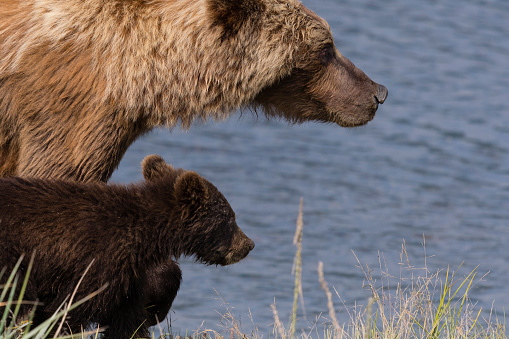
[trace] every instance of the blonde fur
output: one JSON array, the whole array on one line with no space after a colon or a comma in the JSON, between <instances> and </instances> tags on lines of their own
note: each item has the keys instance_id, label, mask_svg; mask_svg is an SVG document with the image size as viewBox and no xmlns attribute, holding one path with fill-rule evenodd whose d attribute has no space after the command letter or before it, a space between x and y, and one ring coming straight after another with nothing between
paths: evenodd
<instances>
[{"instance_id":1,"label":"blonde fur","mask_svg":"<svg viewBox=\"0 0 509 339\"><path fill-rule=\"evenodd\" d=\"M272 10L276 18L285 17L284 26L279 22L271 22L272 15L268 15L263 25L276 26L261 36L251 36L251 32L241 33L234 42L222 42L219 38L222 33L220 27L212 27L210 15L207 11L206 0L172 1L110 1L88 0L36 0L27 2L9 1L0 3L1 36L6 36L0 56L0 77L33 70L35 61L33 55L43 49L45 53L51 54L65 50L82 57L88 53L87 70L103 83L97 96L100 103L105 104L114 102L124 109L127 114L125 118L137 120L140 109L157 125L173 126L180 121L187 129L195 119L205 120L210 117L217 119L226 118L231 111L250 102L263 87L289 73L295 61L291 58L297 48L296 41L305 39L305 32L295 28L303 25L297 22L301 17L294 12L300 3L293 1L274 1ZM25 27L11 24L25 22ZM49 81L58 81L49 74ZM263 40L263 45L252 40Z\"/></svg>"},{"instance_id":2,"label":"blonde fur","mask_svg":"<svg viewBox=\"0 0 509 339\"><path fill-rule=\"evenodd\" d=\"M314 74L325 72L309 61L324 44L333 44L332 36L326 23L296 0L237 0L256 2L264 13L253 13L234 26L241 28L227 36L212 7L221 0L5 0L0 2L0 175L21 175L70 177L80 180L107 180L130 144L140 135L157 126L173 127L179 125L188 129L194 121L226 119L234 109L251 105L260 105L271 115L280 115L292 121L327 120L345 125L332 113L329 120L281 107L276 95L266 95L267 100L256 101L258 94L292 75L295 69L311 69ZM366 96L373 97L373 82L366 77L370 93ZM313 93L309 87L305 93Z\"/></svg>"}]
</instances>

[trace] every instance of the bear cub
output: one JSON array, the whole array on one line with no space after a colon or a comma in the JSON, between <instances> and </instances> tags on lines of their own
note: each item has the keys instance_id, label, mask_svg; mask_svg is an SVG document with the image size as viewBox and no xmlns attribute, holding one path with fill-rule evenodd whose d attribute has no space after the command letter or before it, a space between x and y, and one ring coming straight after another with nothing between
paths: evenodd
<instances>
[{"instance_id":1,"label":"bear cub","mask_svg":"<svg viewBox=\"0 0 509 339\"><path fill-rule=\"evenodd\" d=\"M12 269L20 257L24 255L20 271L26 271L31 256L34 261L24 299L42 303L35 308L34 326L38 325L53 314L73 292L86 267L91 264L89 271L85 275L74 300L78 300L106 286L102 292L70 312L67 320L67 328L75 334L94 323L106 328L105 338L124 338L148 336L148 326L155 323L154 314L163 320L180 286L181 272L175 260L182 256L193 256L202 263L216 265L228 265L240 261L254 248L254 244L236 224L235 215L228 202L215 186L195 172L176 169L165 163L161 157L153 155L144 159L142 165L145 181L137 184L123 185L96 183L84 183L62 180L8 178L0 179L0 268ZM166 297L167 309L151 309L147 301ZM164 269L165 281L160 284L154 281L154 271ZM146 286L156 286L152 290Z\"/></svg>"}]
</instances>

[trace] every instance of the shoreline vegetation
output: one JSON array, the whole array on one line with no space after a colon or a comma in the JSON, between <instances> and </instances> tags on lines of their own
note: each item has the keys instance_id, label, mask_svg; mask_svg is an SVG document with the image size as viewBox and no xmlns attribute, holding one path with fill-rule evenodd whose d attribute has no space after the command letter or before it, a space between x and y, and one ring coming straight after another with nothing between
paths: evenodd
<instances>
[{"instance_id":1,"label":"shoreline vegetation","mask_svg":"<svg viewBox=\"0 0 509 339\"><path fill-rule=\"evenodd\" d=\"M476 306L469 298L469 293L473 286L479 281L477 268L465 276L449 269L433 273L426 268L417 268L411 265L403 242L401 252L401 264L409 274L409 278L400 277L396 288L389 288L389 283L383 279L377 280L372 274L372 270L362 264L356 256L358 267L363 271L365 278L364 287L369 289L371 294L366 307L348 311L349 321L345 324L340 324L337 319L335 302L342 300L333 287L329 287L323 274L323 262L318 264L318 274L320 286L327 298L328 314L317 319L313 328L304 332L297 330L297 311L303 296L301 283L302 265L301 253L303 228L302 199L301 199L294 242L296 249L293 272L295 279L293 306L289 323L285 325L281 320L275 304L271 305L274 318L273 331L268 335L260 334L256 328L250 333L244 333L239 323L228 308L223 318L224 331L219 332L205 329L196 330L184 335L175 335L163 329L164 321L156 327L162 335L158 336L152 331L152 338L173 339L242 339L246 338L259 339L263 337L275 339L368 339L389 338L408 339L412 338L441 339L479 338L486 339L507 339L505 320L505 313L500 316L492 309L487 318L482 314L482 308ZM16 274L20 264L21 258L13 272L6 272L0 269L0 277L7 276L6 284L0 286L0 339L59 338L101 338L98 330L71 335L62 335L65 324L63 320L72 309L80 305L101 292L100 290L82 300L75 301L74 296L70 296L59 312L36 328L31 328L31 314L22 319L18 314L30 271L30 266L24 278ZM16 286L20 286L18 295L16 295ZM57 335L50 335L53 330ZM380 268L384 267L380 261Z\"/></svg>"}]
</instances>

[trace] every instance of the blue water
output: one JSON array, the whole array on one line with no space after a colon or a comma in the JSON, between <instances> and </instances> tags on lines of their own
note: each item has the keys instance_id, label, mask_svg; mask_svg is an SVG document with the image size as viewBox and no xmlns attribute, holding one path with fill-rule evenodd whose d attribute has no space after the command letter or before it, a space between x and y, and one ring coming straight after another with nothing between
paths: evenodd
<instances>
[{"instance_id":1,"label":"blue water","mask_svg":"<svg viewBox=\"0 0 509 339\"><path fill-rule=\"evenodd\" d=\"M239 226L255 241L256 247L246 260L227 268L209 267L186 260L182 261L184 281L171 313L172 331L183 333L201 328L224 331L220 316L229 308L247 333L255 327L267 336L272 329L273 318L270 306L275 301L281 320L287 324L293 300L293 277L291 273L295 247L292 243L300 196L304 198L303 289L307 317L299 310L299 328L309 328L320 313L327 314L326 299L319 285L316 270L319 261L323 261L326 281L337 290L334 301L341 323L348 320L348 310L357 305L366 305L371 292L363 287L364 277L353 252L362 265L370 267L379 284L381 277L379 259L396 281L407 272L399 263L401 248L404 241L411 264L417 268L427 266L430 273L460 266L459 277L466 275L478 265L478 276L469 296L477 311L482 307L485 318L493 310L501 316L509 304L509 118L508 100L509 84L509 2L501 0L385 0L304 0L304 4L330 22L339 50L374 80L388 87L389 97L372 122L363 128L349 129L314 123L293 126L244 113L225 122L194 126L187 132L158 130L137 141L128 151L112 179L118 183L141 180L139 162L148 154L158 153L175 166L195 170L213 182L227 197L237 214Z\"/></svg>"}]
</instances>

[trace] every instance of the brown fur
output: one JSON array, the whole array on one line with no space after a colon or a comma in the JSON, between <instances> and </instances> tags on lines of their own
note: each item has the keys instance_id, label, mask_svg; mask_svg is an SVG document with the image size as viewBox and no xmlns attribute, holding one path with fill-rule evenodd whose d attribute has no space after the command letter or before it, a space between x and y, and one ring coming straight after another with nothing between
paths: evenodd
<instances>
[{"instance_id":1,"label":"brown fur","mask_svg":"<svg viewBox=\"0 0 509 339\"><path fill-rule=\"evenodd\" d=\"M10 178L0 179L0 269L6 267L9 272L22 254L26 255L20 271L26 271L29 257L34 254L34 263L24 299L43 302L35 309L34 326L38 325L55 312L73 291L86 266L95 260L78 289L77 300L107 285L106 290L69 313L68 325L74 333L94 322L108 327L105 333L106 338L130 338L139 326L137 337L147 336L147 327L156 323L155 316L160 320L164 319L179 288L181 275L178 265L169 258L176 259L182 255L191 256L206 264L229 265L242 259L254 248L254 243L237 226L234 213L224 196L209 182L194 172L174 169L157 156L152 156L144 161L145 182L127 186L59 180ZM148 301L164 295L166 304L151 305Z\"/></svg>"},{"instance_id":2,"label":"brown fur","mask_svg":"<svg viewBox=\"0 0 509 339\"><path fill-rule=\"evenodd\" d=\"M269 116L283 117L293 122L313 120L336 123L342 126L359 126L372 119L379 103L385 100L388 91L370 79L336 50L328 24L296 0L190 0L186 1L140 0L2 0L0 4L0 175L71 178L83 181L107 181L128 147L136 138L157 126L172 127L179 124L187 129L193 122L209 119L225 119L234 110L241 107L262 107Z\"/></svg>"},{"instance_id":3,"label":"brown fur","mask_svg":"<svg viewBox=\"0 0 509 339\"><path fill-rule=\"evenodd\" d=\"M169 260L161 264L153 267L147 270L146 277L147 282L144 287L144 306L147 312L147 320L145 324L148 327L154 326L166 318L179 289L182 278L182 273L177 262L173 260Z\"/></svg>"}]
</instances>

